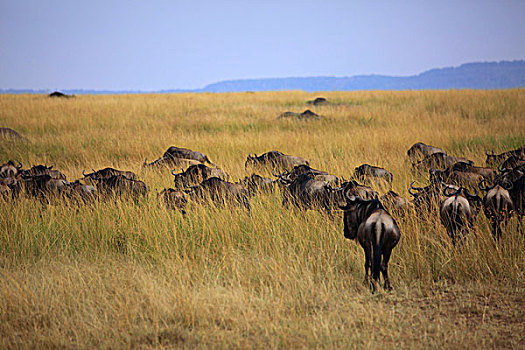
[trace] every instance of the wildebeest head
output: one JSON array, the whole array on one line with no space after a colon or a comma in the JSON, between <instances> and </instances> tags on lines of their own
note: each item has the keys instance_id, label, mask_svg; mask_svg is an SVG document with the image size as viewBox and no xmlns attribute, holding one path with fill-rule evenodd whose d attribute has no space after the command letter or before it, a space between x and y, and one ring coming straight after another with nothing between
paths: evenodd
<instances>
[{"instance_id":1,"label":"wildebeest head","mask_svg":"<svg viewBox=\"0 0 525 350\"><path fill-rule=\"evenodd\" d=\"M11 160L6 163L0 166L0 177L16 177L22 168L22 163L21 165L20 161L18 166Z\"/></svg>"},{"instance_id":2,"label":"wildebeest head","mask_svg":"<svg viewBox=\"0 0 525 350\"><path fill-rule=\"evenodd\" d=\"M257 164L257 154L256 154L253 156L249 153L245 162L245 168L250 167L248 166L252 166L256 164Z\"/></svg>"},{"instance_id":3,"label":"wildebeest head","mask_svg":"<svg viewBox=\"0 0 525 350\"><path fill-rule=\"evenodd\" d=\"M485 152L487 157L486 160L486 165L489 167L495 168L502 165L500 164L506 159L513 156L518 158L522 158L525 154L525 146L522 146L518 148L507 152L504 152L500 154L495 154L494 152L488 153L490 152Z\"/></svg>"},{"instance_id":4,"label":"wildebeest head","mask_svg":"<svg viewBox=\"0 0 525 350\"><path fill-rule=\"evenodd\" d=\"M418 142L411 146L409 150L408 149L407 154L412 163L416 162L416 161L420 160L421 157L426 157L434 153L445 153L442 149L429 145L427 145L421 142Z\"/></svg>"},{"instance_id":5,"label":"wildebeest head","mask_svg":"<svg viewBox=\"0 0 525 350\"><path fill-rule=\"evenodd\" d=\"M365 200L360 197L351 195L345 195L346 204L338 207L345 212L343 220L344 226L344 237L350 239L355 239L357 235L359 227L365 217L370 213L375 210L384 208L378 199Z\"/></svg>"}]
</instances>

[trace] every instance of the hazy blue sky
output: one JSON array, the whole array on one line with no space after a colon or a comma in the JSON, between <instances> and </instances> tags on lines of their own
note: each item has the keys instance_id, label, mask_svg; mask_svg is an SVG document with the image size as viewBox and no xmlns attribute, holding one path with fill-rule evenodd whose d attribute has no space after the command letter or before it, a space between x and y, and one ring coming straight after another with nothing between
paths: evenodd
<instances>
[{"instance_id":1,"label":"hazy blue sky","mask_svg":"<svg viewBox=\"0 0 525 350\"><path fill-rule=\"evenodd\" d=\"M219 80L249 78L304 76L349 76L359 74L413 75L434 67L456 66L466 62L525 59L525 1L248 1L50 1L0 0L0 88L99 89L129 89L154 90L176 88L197 88Z\"/></svg>"}]
</instances>

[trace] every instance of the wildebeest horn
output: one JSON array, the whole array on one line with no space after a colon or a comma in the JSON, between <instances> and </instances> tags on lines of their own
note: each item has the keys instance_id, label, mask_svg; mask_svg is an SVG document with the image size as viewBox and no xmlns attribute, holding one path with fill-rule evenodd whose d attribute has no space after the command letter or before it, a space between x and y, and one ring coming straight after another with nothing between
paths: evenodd
<instances>
[{"instance_id":1,"label":"wildebeest horn","mask_svg":"<svg viewBox=\"0 0 525 350\"><path fill-rule=\"evenodd\" d=\"M146 167L147 165L147 158L145 158L143 165L143 167Z\"/></svg>"},{"instance_id":2,"label":"wildebeest horn","mask_svg":"<svg viewBox=\"0 0 525 350\"><path fill-rule=\"evenodd\" d=\"M88 176L85 174L85 170L83 170L82 173L83 176L86 177Z\"/></svg>"},{"instance_id":3,"label":"wildebeest horn","mask_svg":"<svg viewBox=\"0 0 525 350\"><path fill-rule=\"evenodd\" d=\"M509 191L513 188L513 184L509 179L505 178L501 183L501 186L505 188L508 192Z\"/></svg>"},{"instance_id":4,"label":"wildebeest horn","mask_svg":"<svg viewBox=\"0 0 525 350\"><path fill-rule=\"evenodd\" d=\"M443 195L447 197L450 197L455 195L461 191L461 188L460 188L457 190L456 190L451 187L447 186L443 189ZM453 193L448 193L447 190L449 189L453 189L454 191Z\"/></svg>"},{"instance_id":5,"label":"wildebeest horn","mask_svg":"<svg viewBox=\"0 0 525 350\"><path fill-rule=\"evenodd\" d=\"M494 183L493 185L489 187L490 186L484 186L483 184L487 182L486 179L482 179L478 184L479 189L483 191L488 191L496 186L495 185Z\"/></svg>"},{"instance_id":6,"label":"wildebeest horn","mask_svg":"<svg viewBox=\"0 0 525 350\"><path fill-rule=\"evenodd\" d=\"M172 169L171 173L173 176L178 175L174 173L175 169Z\"/></svg>"},{"instance_id":7,"label":"wildebeest horn","mask_svg":"<svg viewBox=\"0 0 525 350\"><path fill-rule=\"evenodd\" d=\"M23 167L22 163L18 161L19 165L19 166L16 167L18 170L22 168Z\"/></svg>"},{"instance_id":8,"label":"wildebeest horn","mask_svg":"<svg viewBox=\"0 0 525 350\"><path fill-rule=\"evenodd\" d=\"M478 190L475 188L474 187L475 193L476 194L473 194L469 193L467 189L463 188L463 190L467 197L469 197L473 198L478 196Z\"/></svg>"},{"instance_id":9,"label":"wildebeest horn","mask_svg":"<svg viewBox=\"0 0 525 350\"><path fill-rule=\"evenodd\" d=\"M419 187L415 187L412 185L416 182L414 180L410 185L409 189L408 190L409 193L413 196L414 196L418 193L414 193L410 190L414 190L419 191L423 189L424 188Z\"/></svg>"}]
</instances>

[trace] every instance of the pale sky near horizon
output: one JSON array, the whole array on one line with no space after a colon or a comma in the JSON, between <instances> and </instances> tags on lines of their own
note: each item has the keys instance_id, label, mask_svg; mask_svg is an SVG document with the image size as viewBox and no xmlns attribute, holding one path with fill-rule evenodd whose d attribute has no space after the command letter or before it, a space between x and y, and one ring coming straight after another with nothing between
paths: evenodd
<instances>
[{"instance_id":1,"label":"pale sky near horizon","mask_svg":"<svg viewBox=\"0 0 525 350\"><path fill-rule=\"evenodd\" d=\"M69 89L150 90L199 88L220 80L278 77L349 76L362 74L413 75L429 69L459 65L467 62L513 60L525 59L525 1L249 1L88 1L0 0L0 89Z\"/></svg>"}]
</instances>

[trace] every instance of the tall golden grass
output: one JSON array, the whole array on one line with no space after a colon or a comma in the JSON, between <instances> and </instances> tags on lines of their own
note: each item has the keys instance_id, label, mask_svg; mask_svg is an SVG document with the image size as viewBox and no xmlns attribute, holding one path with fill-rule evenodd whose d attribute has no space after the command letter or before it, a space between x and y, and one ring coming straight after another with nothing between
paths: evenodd
<instances>
[{"instance_id":1,"label":"tall golden grass","mask_svg":"<svg viewBox=\"0 0 525 350\"><path fill-rule=\"evenodd\" d=\"M394 291L372 294L362 283L364 258L360 246L343 238L341 214L330 217L320 212L282 209L280 191L251 198L252 211L191 204L186 217L162 207L154 193L173 184L168 170L157 172L142 169L143 159L154 160L172 144L200 151L238 180L251 172L243 167L247 154L277 150L309 159L312 166L348 178L358 164L367 163L388 168L394 175L393 189L406 197L411 180L426 184L426 175L413 175L405 151L418 140L445 149L449 154L466 157L483 166L486 150L503 151L525 144L525 90L498 91L342 92L321 94L333 104L307 107L306 101L320 95L299 92L104 96L84 96L63 100L31 95L0 95L0 126L13 128L31 141L0 140L0 161L19 160L26 166L41 164L53 165L74 181L84 171L108 166L137 172L152 190L149 197L139 201L101 201L90 207L58 203L46 207L30 197L0 202L0 347L147 348L151 347L284 348L320 347L383 348L398 346L405 348L519 348L525 343L525 236L517 230L517 219L512 219L499 242L494 242L486 219L481 212L464 245L454 249L435 211L421 218L412 213L396 217L402 232L401 242L393 251L390 272ZM284 111L301 112L308 108L323 116L322 120L300 121L275 119Z\"/></svg>"}]
</instances>

